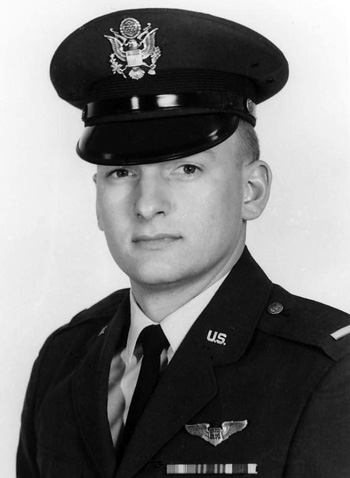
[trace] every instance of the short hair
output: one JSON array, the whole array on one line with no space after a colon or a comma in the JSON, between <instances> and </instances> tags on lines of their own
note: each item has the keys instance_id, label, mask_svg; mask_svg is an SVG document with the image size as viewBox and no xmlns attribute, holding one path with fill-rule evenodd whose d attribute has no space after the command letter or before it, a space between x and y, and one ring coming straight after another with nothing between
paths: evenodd
<instances>
[{"instance_id":1,"label":"short hair","mask_svg":"<svg viewBox=\"0 0 350 478\"><path fill-rule=\"evenodd\" d=\"M254 128L251 124L244 120L240 119L235 134L238 134L240 138L240 153L242 164L245 162L251 163L260 159L260 152L259 141L256 132Z\"/></svg>"}]
</instances>

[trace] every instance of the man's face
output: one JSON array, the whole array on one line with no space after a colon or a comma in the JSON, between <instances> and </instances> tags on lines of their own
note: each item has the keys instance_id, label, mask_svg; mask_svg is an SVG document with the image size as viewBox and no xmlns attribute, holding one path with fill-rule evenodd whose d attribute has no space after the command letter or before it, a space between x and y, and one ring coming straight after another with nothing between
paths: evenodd
<instances>
[{"instance_id":1,"label":"man's face","mask_svg":"<svg viewBox=\"0 0 350 478\"><path fill-rule=\"evenodd\" d=\"M172 284L187 285L198 279L210 281L219 275L228 263L234 264L243 250L245 238L245 223L242 216L244 169L239 164L239 135L233 135L228 140L212 149L186 158L158 163L132 166L98 166L96 181L97 187L97 215L100 229L104 231L111 254L120 268L130 277L131 281L143 286L157 286L162 287Z\"/></svg>"}]
</instances>

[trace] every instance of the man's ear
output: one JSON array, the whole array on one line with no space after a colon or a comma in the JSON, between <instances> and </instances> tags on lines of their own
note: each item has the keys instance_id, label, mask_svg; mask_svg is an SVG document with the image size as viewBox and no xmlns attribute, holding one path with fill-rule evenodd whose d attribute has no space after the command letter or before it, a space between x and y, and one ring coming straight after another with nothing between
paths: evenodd
<instances>
[{"instance_id":1,"label":"man's ear","mask_svg":"<svg viewBox=\"0 0 350 478\"><path fill-rule=\"evenodd\" d=\"M99 209L98 194L96 194L96 214L98 226L101 231L104 231L102 222L101 215ZM93 180L97 190L97 175L96 172L93 176Z\"/></svg>"},{"instance_id":2,"label":"man's ear","mask_svg":"<svg viewBox=\"0 0 350 478\"><path fill-rule=\"evenodd\" d=\"M272 179L272 174L270 168L267 163L259 160L243 166L243 193L242 218L246 221L256 219L261 215L265 208L269 197Z\"/></svg>"}]
</instances>

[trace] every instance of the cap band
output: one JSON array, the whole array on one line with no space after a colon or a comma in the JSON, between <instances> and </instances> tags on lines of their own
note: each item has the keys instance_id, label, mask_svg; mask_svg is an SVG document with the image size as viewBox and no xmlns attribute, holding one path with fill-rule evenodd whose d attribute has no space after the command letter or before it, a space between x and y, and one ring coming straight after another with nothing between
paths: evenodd
<instances>
[{"instance_id":1,"label":"cap band","mask_svg":"<svg viewBox=\"0 0 350 478\"><path fill-rule=\"evenodd\" d=\"M146 75L142 80L142 84L136 81L127 81L118 75L112 75L99 79L91 85L89 91L84 99L84 104L94 101L112 98L129 97L142 94L147 95L190 92L206 91L223 92L233 92L240 96L252 98L255 103L259 103L256 96L256 88L253 81L247 77L225 71L202 70L195 70L190 68L184 69L159 70L155 76Z\"/></svg>"}]
</instances>

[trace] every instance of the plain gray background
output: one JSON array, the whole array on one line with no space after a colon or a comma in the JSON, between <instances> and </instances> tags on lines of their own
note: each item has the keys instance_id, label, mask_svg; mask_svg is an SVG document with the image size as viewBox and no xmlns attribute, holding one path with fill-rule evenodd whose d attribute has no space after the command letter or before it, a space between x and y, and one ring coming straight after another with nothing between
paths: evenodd
<instances>
[{"instance_id":1,"label":"plain gray background","mask_svg":"<svg viewBox=\"0 0 350 478\"><path fill-rule=\"evenodd\" d=\"M274 175L271 199L264 216L248 227L248 247L270 277L293 292L350 311L349 276L350 252L349 101L349 46L347 34L349 14L346 0L248 0L114 1L108 0L8 1L0 5L1 65L0 81L1 95L0 131L1 135L1 258L1 341L0 355L1 373L0 472L3 477L14 477L14 459L23 399L31 367L41 345L50 332L66 322L76 313L114 290L128 285L127 279L117 268L110 257L101 232L97 229L94 211L94 186L91 178L95 168L75 157L75 145L82 129L79 111L59 100L49 82L48 70L51 58L57 46L69 33L94 17L120 9L155 6L193 9L226 17L255 29L273 41L285 54L290 64L290 79L284 90L271 100L259 106L257 131L261 140L262 158L271 165Z\"/></svg>"}]
</instances>

